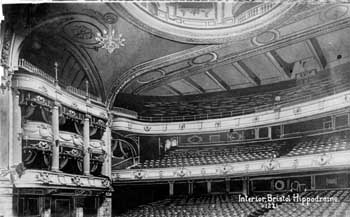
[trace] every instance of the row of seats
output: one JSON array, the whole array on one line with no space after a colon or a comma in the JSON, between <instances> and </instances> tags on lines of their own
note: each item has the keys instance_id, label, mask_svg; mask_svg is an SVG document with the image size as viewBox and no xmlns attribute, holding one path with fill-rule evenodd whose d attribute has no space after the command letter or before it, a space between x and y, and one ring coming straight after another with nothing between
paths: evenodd
<instances>
[{"instance_id":1,"label":"row of seats","mask_svg":"<svg viewBox=\"0 0 350 217\"><path fill-rule=\"evenodd\" d=\"M146 160L133 168L155 168L174 167L197 166L201 165L222 164L258 160L269 159L279 157L288 157L312 154L333 152L334 151L350 150L350 136L348 131L342 132L291 140L287 140L280 142L267 142L259 144L252 144L229 146L220 146L209 148L180 148L168 151L161 159L156 159Z\"/></svg>"},{"instance_id":2,"label":"row of seats","mask_svg":"<svg viewBox=\"0 0 350 217\"><path fill-rule=\"evenodd\" d=\"M213 94L202 96L189 96L180 98L176 97L171 98L153 97L144 97L143 102L143 106L138 106L130 105L129 108L135 110L141 116L146 116L151 117L155 120L166 119L170 117L181 117L185 116L189 117L198 116L194 118L200 119L206 118L207 115L214 118L216 114L222 113L224 117L251 113L255 112L257 107L267 107L271 108L272 105L298 102L303 101L307 101L312 98L316 98L333 94L336 88L338 92L350 89L349 83L350 79L346 72L338 70L340 72L326 73L315 77L305 84L298 84L294 81L290 81L290 84L286 84L280 85L274 89L270 90L266 88L258 91L246 91L242 90L233 92L226 92ZM276 96L280 96L280 101L275 101ZM286 86L287 88L281 90L281 86ZM125 105L129 105L126 99Z\"/></svg>"},{"instance_id":3,"label":"row of seats","mask_svg":"<svg viewBox=\"0 0 350 217\"><path fill-rule=\"evenodd\" d=\"M286 203L282 204L271 210L265 213L261 216L268 217L343 217L350 216L350 192L347 190L334 190L330 191L326 191L316 192L318 191L305 192L300 196L308 198L324 197L331 198L331 197L336 198L338 202L315 202L307 204L297 203Z\"/></svg>"},{"instance_id":4,"label":"row of seats","mask_svg":"<svg viewBox=\"0 0 350 217\"><path fill-rule=\"evenodd\" d=\"M152 203L147 205L141 206L135 209L118 216L120 217L190 217L247 217L254 213L258 213L262 208L262 203L238 203L237 198L233 196L223 195L207 195L209 196L192 197L188 197L184 196L176 198L168 199Z\"/></svg>"},{"instance_id":5,"label":"row of seats","mask_svg":"<svg viewBox=\"0 0 350 217\"><path fill-rule=\"evenodd\" d=\"M322 191L309 191L301 193L299 197L306 198L312 198L321 197L336 198L337 202L314 202L307 204L303 204L300 202L277 202L273 208L267 208L266 203L260 202L240 202L238 199L238 195L213 195L191 196L180 196L163 200L140 206L125 213L117 216L118 217L142 217L146 216L153 217L245 217L249 216L280 217L327 217L331 216L338 217L349 216L350 208L350 190L326 190Z\"/></svg>"}]
</instances>

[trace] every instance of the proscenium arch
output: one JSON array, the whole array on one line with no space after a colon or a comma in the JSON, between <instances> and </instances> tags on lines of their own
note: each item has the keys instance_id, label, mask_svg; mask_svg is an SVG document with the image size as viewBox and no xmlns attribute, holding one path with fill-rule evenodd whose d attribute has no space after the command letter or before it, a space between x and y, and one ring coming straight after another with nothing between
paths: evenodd
<instances>
[{"instance_id":1,"label":"proscenium arch","mask_svg":"<svg viewBox=\"0 0 350 217\"><path fill-rule=\"evenodd\" d=\"M59 20L67 18L72 18L74 19L83 17L87 17L92 18L92 17L86 14L76 13L72 13L68 14L66 13L64 14L60 14L54 17L51 17L22 32L22 34L18 34L14 32L12 32L12 38L9 59L8 67L12 70L18 70L19 58L21 52L24 45L25 39L38 29L47 24L52 23ZM63 37L60 37L67 46L70 51L79 62L83 68L85 73L88 78L92 83L92 87L97 91L104 102L106 99L106 92L101 76L91 58L83 47L76 45L72 42ZM4 31L12 31L10 26L6 26ZM94 19L106 28L106 24L105 24L94 18Z\"/></svg>"}]
</instances>

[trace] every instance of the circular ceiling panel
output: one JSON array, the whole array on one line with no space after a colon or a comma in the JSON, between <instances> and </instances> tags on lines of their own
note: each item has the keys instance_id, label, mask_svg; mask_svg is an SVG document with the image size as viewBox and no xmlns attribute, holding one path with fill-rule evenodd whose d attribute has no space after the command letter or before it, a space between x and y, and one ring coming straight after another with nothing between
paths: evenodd
<instances>
[{"instance_id":1,"label":"circular ceiling panel","mask_svg":"<svg viewBox=\"0 0 350 217\"><path fill-rule=\"evenodd\" d=\"M288 18L288 12L296 3L252 2L231 2L229 3L219 2L144 2L142 3L109 4L111 7L121 13L127 19L141 28L152 33L172 40L190 43L221 43L232 40L244 38L248 36L256 35L266 30L277 23L281 23L281 20Z\"/></svg>"}]
</instances>

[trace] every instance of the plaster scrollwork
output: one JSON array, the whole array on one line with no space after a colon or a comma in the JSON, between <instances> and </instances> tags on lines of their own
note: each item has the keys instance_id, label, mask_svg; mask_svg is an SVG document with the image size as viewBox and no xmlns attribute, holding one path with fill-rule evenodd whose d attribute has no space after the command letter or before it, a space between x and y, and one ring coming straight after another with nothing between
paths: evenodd
<instances>
[{"instance_id":1,"label":"plaster scrollwork","mask_svg":"<svg viewBox=\"0 0 350 217\"><path fill-rule=\"evenodd\" d=\"M85 190L78 189L74 191L76 193L73 193L77 196L87 196L92 195L92 191L86 190Z\"/></svg>"},{"instance_id":2,"label":"plaster scrollwork","mask_svg":"<svg viewBox=\"0 0 350 217\"><path fill-rule=\"evenodd\" d=\"M101 140L90 140L90 145L89 143L90 148L95 149L102 149L103 145L104 147L104 142Z\"/></svg>"},{"instance_id":3,"label":"plaster scrollwork","mask_svg":"<svg viewBox=\"0 0 350 217\"><path fill-rule=\"evenodd\" d=\"M165 133L167 130L167 124L165 124L162 126L162 129Z\"/></svg>"},{"instance_id":4,"label":"plaster scrollwork","mask_svg":"<svg viewBox=\"0 0 350 217\"><path fill-rule=\"evenodd\" d=\"M324 153L320 155L315 157L312 162L313 165L321 166L319 167L325 166L329 164L332 158L332 155L329 153Z\"/></svg>"},{"instance_id":5,"label":"plaster scrollwork","mask_svg":"<svg viewBox=\"0 0 350 217\"><path fill-rule=\"evenodd\" d=\"M146 125L145 127L144 125L144 129L147 133L148 132L151 130L151 126Z\"/></svg>"},{"instance_id":6,"label":"plaster scrollwork","mask_svg":"<svg viewBox=\"0 0 350 217\"><path fill-rule=\"evenodd\" d=\"M221 175L225 175L229 174L233 171L233 167L229 165L224 165L216 169L216 172Z\"/></svg>"},{"instance_id":7,"label":"plaster scrollwork","mask_svg":"<svg viewBox=\"0 0 350 217\"><path fill-rule=\"evenodd\" d=\"M131 130L133 126L129 121L128 124L128 129Z\"/></svg>"},{"instance_id":8,"label":"plaster scrollwork","mask_svg":"<svg viewBox=\"0 0 350 217\"><path fill-rule=\"evenodd\" d=\"M201 170L201 175L204 176L206 175L206 170L207 169L203 168Z\"/></svg>"},{"instance_id":9,"label":"plaster scrollwork","mask_svg":"<svg viewBox=\"0 0 350 217\"><path fill-rule=\"evenodd\" d=\"M111 183L108 179L103 179L102 181L102 185L106 187L110 187Z\"/></svg>"},{"instance_id":10,"label":"plaster scrollwork","mask_svg":"<svg viewBox=\"0 0 350 217\"><path fill-rule=\"evenodd\" d=\"M186 124L185 123L181 123L180 125L179 123L179 129L184 130L186 128Z\"/></svg>"},{"instance_id":11,"label":"plaster scrollwork","mask_svg":"<svg viewBox=\"0 0 350 217\"><path fill-rule=\"evenodd\" d=\"M266 172L268 172L276 169L280 167L280 163L275 159L270 159L266 161L261 165L261 168Z\"/></svg>"},{"instance_id":12,"label":"plaster scrollwork","mask_svg":"<svg viewBox=\"0 0 350 217\"><path fill-rule=\"evenodd\" d=\"M120 175L120 173L114 173L112 174L113 178L113 179L118 180L121 178Z\"/></svg>"},{"instance_id":13,"label":"plaster scrollwork","mask_svg":"<svg viewBox=\"0 0 350 217\"><path fill-rule=\"evenodd\" d=\"M178 169L173 173L175 177L181 177L181 178L186 176L190 176L191 175L191 171L185 168L180 168Z\"/></svg>"},{"instance_id":14,"label":"plaster scrollwork","mask_svg":"<svg viewBox=\"0 0 350 217\"><path fill-rule=\"evenodd\" d=\"M43 93L47 94L48 93L48 89L44 86L40 86L38 89Z\"/></svg>"},{"instance_id":15,"label":"plaster scrollwork","mask_svg":"<svg viewBox=\"0 0 350 217\"><path fill-rule=\"evenodd\" d=\"M75 176L71 177L71 179L72 183L78 186L82 186L83 185L83 181L82 183L80 176Z\"/></svg>"},{"instance_id":16,"label":"plaster scrollwork","mask_svg":"<svg viewBox=\"0 0 350 217\"><path fill-rule=\"evenodd\" d=\"M350 94L346 94L344 97L344 99L346 102L350 102Z\"/></svg>"},{"instance_id":17,"label":"plaster scrollwork","mask_svg":"<svg viewBox=\"0 0 350 217\"><path fill-rule=\"evenodd\" d=\"M42 141L40 141L40 142L36 144L34 144L30 145L34 148L41 150L49 150L51 149L51 145L46 142Z\"/></svg>"},{"instance_id":18,"label":"plaster scrollwork","mask_svg":"<svg viewBox=\"0 0 350 217\"><path fill-rule=\"evenodd\" d=\"M3 45L1 53L1 65L9 66L9 59L11 47L12 38L13 32L9 29L11 28L7 28L5 31L3 41Z\"/></svg>"},{"instance_id":19,"label":"plaster scrollwork","mask_svg":"<svg viewBox=\"0 0 350 217\"><path fill-rule=\"evenodd\" d=\"M293 162L292 166L294 169L298 168L299 164L298 158L297 160L296 158Z\"/></svg>"},{"instance_id":20,"label":"plaster scrollwork","mask_svg":"<svg viewBox=\"0 0 350 217\"><path fill-rule=\"evenodd\" d=\"M294 115L298 115L301 114L301 110L302 112L301 107L298 107L294 109L293 110Z\"/></svg>"},{"instance_id":21,"label":"plaster scrollwork","mask_svg":"<svg viewBox=\"0 0 350 217\"><path fill-rule=\"evenodd\" d=\"M250 166L251 165L247 164L245 166L245 172L248 173L250 168Z\"/></svg>"},{"instance_id":22,"label":"plaster scrollwork","mask_svg":"<svg viewBox=\"0 0 350 217\"><path fill-rule=\"evenodd\" d=\"M48 140L52 138L52 130L50 125L38 122L26 121L23 126L23 130L22 135L24 140L32 139L35 140L39 140L41 139Z\"/></svg>"},{"instance_id":23,"label":"plaster scrollwork","mask_svg":"<svg viewBox=\"0 0 350 217\"><path fill-rule=\"evenodd\" d=\"M49 184L53 182L53 180L51 178L49 173L47 172L40 172L40 173L36 175L36 179L44 184Z\"/></svg>"},{"instance_id":24,"label":"plaster scrollwork","mask_svg":"<svg viewBox=\"0 0 350 217\"><path fill-rule=\"evenodd\" d=\"M146 174L146 172L142 170L138 170L134 172L134 176L135 178L140 180L144 178L145 178Z\"/></svg>"}]
</instances>

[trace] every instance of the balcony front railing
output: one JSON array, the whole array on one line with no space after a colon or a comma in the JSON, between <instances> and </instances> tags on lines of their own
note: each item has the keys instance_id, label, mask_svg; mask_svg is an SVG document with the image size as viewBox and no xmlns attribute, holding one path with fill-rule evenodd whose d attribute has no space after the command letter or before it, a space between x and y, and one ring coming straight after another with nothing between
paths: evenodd
<instances>
[{"instance_id":1,"label":"balcony front railing","mask_svg":"<svg viewBox=\"0 0 350 217\"><path fill-rule=\"evenodd\" d=\"M217 112L202 114L182 116L152 116L146 117L148 116L142 116L138 115L136 120L151 122L162 122L191 121L212 119L233 117L243 115L267 111L267 110L276 109L283 107L305 102L312 100L318 99L340 93L350 89L350 85L345 84L344 85L336 86L324 89L317 94L308 94L301 97L300 96L292 97L288 97L288 100L273 103L259 106L252 107L248 109L243 109L239 111L233 111Z\"/></svg>"},{"instance_id":2,"label":"balcony front railing","mask_svg":"<svg viewBox=\"0 0 350 217\"><path fill-rule=\"evenodd\" d=\"M53 84L55 83L55 78L51 76L36 66L24 59L20 59L19 64L19 68L23 69L28 72L39 76L43 78ZM70 93L76 95L80 97L87 97L93 100L98 102L102 102L102 101L101 97L98 97L92 94L85 91L72 86L68 84L64 81L60 80L59 82L58 80L59 85L65 90Z\"/></svg>"}]
</instances>

